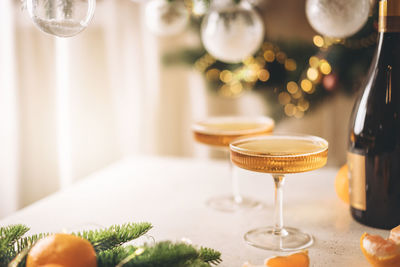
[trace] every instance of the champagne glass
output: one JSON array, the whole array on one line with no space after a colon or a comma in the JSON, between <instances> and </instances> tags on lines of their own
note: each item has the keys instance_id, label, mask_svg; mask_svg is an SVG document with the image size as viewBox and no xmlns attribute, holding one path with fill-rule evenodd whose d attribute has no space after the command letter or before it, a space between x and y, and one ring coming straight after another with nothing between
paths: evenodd
<instances>
[{"instance_id":1,"label":"champagne glass","mask_svg":"<svg viewBox=\"0 0 400 267\"><path fill-rule=\"evenodd\" d=\"M310 171L323 167L327 163L328 146L328 142L320 137L301 135L288 134L286 135L271 135L251 137L233 141L230 145L231 157L231 161L237 166L247 170L271 174L274 180L275 188L274 221L274 225L270 227L263 227L251 230L246 233L244 237L248 244L260 248L277 251L292 251L308 247L313 244L313 238L310 234L305 233L298 229L290 227L284 227L283 222L283 208L282 204L283 194L283 187L285 175L295 173Z\"/></svg>"},{"instance_id":2,"label":"champagne glass","mask_svg":"<svg viewBox=\"0 0 400 267\"><path fill-rule=\"evenodd\" d=\"M211 117L195 123L192 128L195 140L200 143L225 152L231 169L230 174L232 181L232 194L225 196L217 196L212 198L207 201L207 205L217 210L229 212L232 212L243 209L248 209L260 206L260 202L242 196L239 191L239 187L237 177L232 171L232 165L229 159L229 143L235 139L240 137L257 135L271 133L274 127L274 121L268 117L222 116L220 117Z\"/></svg>"}]
</instances>

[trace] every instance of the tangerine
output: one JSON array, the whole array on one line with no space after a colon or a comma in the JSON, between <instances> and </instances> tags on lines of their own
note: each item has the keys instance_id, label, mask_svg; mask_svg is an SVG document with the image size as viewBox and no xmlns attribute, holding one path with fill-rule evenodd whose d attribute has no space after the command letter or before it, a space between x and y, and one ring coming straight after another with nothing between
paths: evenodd
<instances>
[{"instance_id":1,"label":"tangerine","mask_svg":"<svg viewBox=\"0 0 400 267\"><path fill-rule=\"evenodd\" d=\"M348 168L349 167L345 163L339 170L336 176L335 181L335 189L336 193L341 200L348 204L350 203L349 190Z\"/></svg>"},{"instance_id":2,"label":"tangerine","mask_svg":"<svg viewBox=\"0 0 400 267\"><path fill-rule=\"evenodd\" d=\"M389 239L391 240L398 245L400 245L400 225L396 227L391 230L390 233Z\"/></svg>"},{"instance_id":3,"label":"tangerine","mask_svg":"<svg viewBox=\"0 0 400 267\"><path fill-rule=\"evenodd\" d=\"M96 253L93 247L89 241L80 237L68 234L59 233L47 236L37 242L28 253L26 264L26 267L97 267Z\"/></svg>"},{"instance_id":4,"label":"tangerine","mask_svg":"<svg viewBox=\"0 0 400 267\"><path fill-rule=\"evenodd\" d=\"M360 239L360 243L361 249L364 255L370 264L375 267L400 267L400 247L393 240L389 239L385 239L378 235L369 235L368 233L364 233Z\"/></svg>"},{"instance_id":5,"label":"tangerine","mask_svg":"<svg viewBox=\"0 0 400 267\"><path fill-rule=\"evenodd\" d=\"M304 251L303 251L286 256L278 256L271 258L267 259L265 262L265 266L270 267L309 267L310 262L309 260L308 251L306 250Z\"/></svg>"}]
</instances>

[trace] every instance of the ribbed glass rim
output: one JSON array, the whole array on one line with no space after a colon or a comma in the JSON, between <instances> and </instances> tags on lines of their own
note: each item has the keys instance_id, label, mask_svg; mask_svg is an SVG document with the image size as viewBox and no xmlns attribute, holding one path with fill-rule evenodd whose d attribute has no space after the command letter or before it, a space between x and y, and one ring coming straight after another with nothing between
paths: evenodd
<instances>
[{"instance_id":1,"label":"ribbed glass rim","mask_svg":"<svg viewBox=\"0 0 400 267\"><path fill-rule=\"evenodd\" d=\"M236 139L230 143L230 151L241 153L249 156L262 157L272 157L276 158L283 157L281 158L294 157L298 157L312 155L321 153L327 150L329 145L328 141L320 137L311 135L303 134L281 133L276 133L269 135L261 135L250 137L245 137ZM317 142L321 144L321 149L319 150L305 153L293 154L279 155L267 153L259 152L254 152L250 150L238 147L238 145L251 141L260 140L265 140L267 139L271 140L278 139L299 139L312 141Z\"/></svg>"},{"instance_id":2,"label":"ribbed glass rim","mask_svg":"<svg viewBox=\"0 0 400 267\"><path fill-rule=\"evenodd\" d=\"M275 124L274 120L272 118L265 116L212 116L214 117L209 117L199 121L195 122L192 126L192 131L204 134L213 135L243 135L254 134L260 132L269 131L273 131ZM250 129L240 130L225 130L209 129L206 124L232 123L241 123L239 122L248 123L259 123L260 127Z\"/></svg>"}]
</instances>

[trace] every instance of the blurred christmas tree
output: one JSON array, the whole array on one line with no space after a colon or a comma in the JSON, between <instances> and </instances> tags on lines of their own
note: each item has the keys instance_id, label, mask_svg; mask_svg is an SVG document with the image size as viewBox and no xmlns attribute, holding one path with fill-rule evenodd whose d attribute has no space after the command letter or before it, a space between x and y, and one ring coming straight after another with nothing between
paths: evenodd
<instances>
[{"instance_id":1,"label":"blurred christmas tree","mask_svg":"<svg viewBox=\"0 0 400 267\"><path fill-rule=\"evenodd\" d=\"M362 29L350 38L340 39L329 38L318 35L314 36L312 42L307 43L303 41L286 39L277 41L265 39L260 49L252 56L237 64L228 64L217 60L206 52L204 48L183 50L165 55L164 60L166 64L186 63L192 65L199 71L204 74L209 89L225 97L238 97L243 93L249 90L257 91L264 96L273 113L269 115L278 120L287 117L302 118L306 112L314 109L325 100L339 92L343 92L350 95L357 91L360 83L368 69L375 49L377 33L377 5L373 4L372 12ZM191 24L196 31L200 31L201 17L192 16Z\"/></svg>"}]
</instances>

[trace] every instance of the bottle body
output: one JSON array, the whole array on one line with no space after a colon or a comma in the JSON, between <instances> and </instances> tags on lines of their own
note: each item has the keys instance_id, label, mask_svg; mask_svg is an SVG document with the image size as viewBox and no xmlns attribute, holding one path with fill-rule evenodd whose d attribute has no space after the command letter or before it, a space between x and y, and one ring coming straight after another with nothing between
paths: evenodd
<instances>
[{"instance_id":1,"label":"bottle body","mask_svg":"<svg viewBox=\"0 0 400 267\"><path fill-rule=\"evenodd\" d=\"M400 32L390 32L380 31L377 48L370 70L364 83L364 90L358 99L354 107L350 122L348 157L351 213L354 219L363 224L374 227L385 229L390 229L400 224L400 99Z\"/></svg>"}]
</instances>

